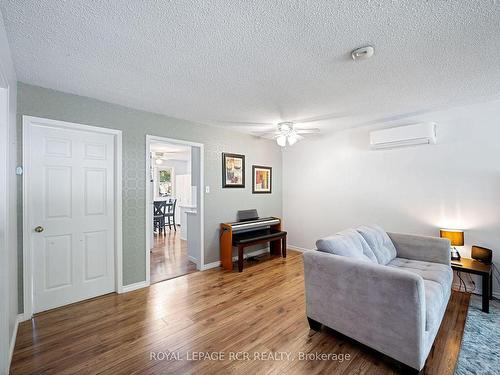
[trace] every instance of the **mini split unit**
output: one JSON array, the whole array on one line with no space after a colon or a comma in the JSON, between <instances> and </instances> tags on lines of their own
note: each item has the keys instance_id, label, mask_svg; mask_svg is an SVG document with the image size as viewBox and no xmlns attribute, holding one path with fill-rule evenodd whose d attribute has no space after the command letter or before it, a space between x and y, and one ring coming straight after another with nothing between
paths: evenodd
<instances>
[{"instance_id":1,"label":"mini split unit","mask_svg":"<svg viewBox=\"0 0 500 375\"><path fill-rule=\"evenodd\" d=\"M416 124L391 128L374 131L370 132L370 144L373 149L386 149L419 145L428 145L436 143L436 123L419 123Z\"/></svg>"}]
</instances>

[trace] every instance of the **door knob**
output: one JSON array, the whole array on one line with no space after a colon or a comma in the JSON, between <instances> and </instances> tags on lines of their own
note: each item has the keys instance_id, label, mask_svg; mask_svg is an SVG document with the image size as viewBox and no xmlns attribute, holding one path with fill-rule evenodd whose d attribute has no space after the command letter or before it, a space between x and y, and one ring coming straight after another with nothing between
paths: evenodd
<instances>
[{"instance_id":1,"label":"door knob","mask_svg":"<svg viewBox=\"0 0 500 375\"><path fill-rule=\"evenodd\" d=\"M44 231L44 228L41 226L37 226L34 230L36 231L34 232L40 233Z\"/></svg>"}]
</instances>

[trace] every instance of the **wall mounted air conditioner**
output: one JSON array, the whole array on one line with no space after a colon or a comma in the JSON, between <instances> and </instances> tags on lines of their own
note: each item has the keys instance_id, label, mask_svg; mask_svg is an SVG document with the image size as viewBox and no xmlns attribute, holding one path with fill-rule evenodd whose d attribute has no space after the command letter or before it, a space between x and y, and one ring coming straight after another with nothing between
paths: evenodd
<instances>
[{"instance_id":1,"label":"wall mounted air conditioner","mask_svg":"<svg viewBox=\"0 0 500 375\"><path fill-rule=\"evenodd\" d=\"M430 144L436 144L436 123L419 123L417 124L409 125L385 129L370 132L370 144L373 149L385 149L417 145Z\"/></svg>"}]
</instances>

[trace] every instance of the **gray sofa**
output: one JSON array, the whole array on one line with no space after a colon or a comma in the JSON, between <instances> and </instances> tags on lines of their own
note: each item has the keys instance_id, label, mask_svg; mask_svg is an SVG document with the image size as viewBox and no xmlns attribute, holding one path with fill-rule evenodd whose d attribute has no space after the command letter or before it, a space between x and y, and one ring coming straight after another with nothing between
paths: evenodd
<instances>
[{"instance_id":1,"label":"gray sofa","mask_svg":"<svg viewBox=\"0 0 500 375\"><path fill-rule=\"evenodd\" d=\"M418 371L423 368L437 333L451 293L452 273L450 265L450 241L439 238L386 232L378 226L364 226L359 228L346 230L334 235L316 241L317 251L304 252L304 262L307 316L312 329L320 330L322 324L405 364Z\"/></svg>"}]
</instances>

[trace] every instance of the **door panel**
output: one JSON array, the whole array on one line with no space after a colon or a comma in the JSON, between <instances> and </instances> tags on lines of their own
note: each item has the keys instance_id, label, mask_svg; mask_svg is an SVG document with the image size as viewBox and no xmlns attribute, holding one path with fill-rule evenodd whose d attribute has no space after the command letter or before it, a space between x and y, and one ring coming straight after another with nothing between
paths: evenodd
<instances>
[{"instance_id":1,"label":"door panel","mask_svg":"<svg viewBox=\"0 0 500 375\"><path fill-rule=\"evenodd\" d=\"M86 143L85 146L85 158L89 160L93 159L96 160L105 160L106 158L106 145L104 144Z\"/></svg>"},{"instance_id":2,"label":"door panel","mask_svg":"<svg viewBox=\"0 0 500 375\"><path fill-rule=\"evenodd\" d=\"M106 189L107 182L106 179L106 169L102 168L99 169L95 168L85 168L84 172L85 182L84 188L85 202L85 215L106 215L106 200L107 202Z\"/></svg>"},{"instance_id":3,"label":"door panel","mask_svg":"<svg viewBox=\"0 0 500 375\"><path fill-rule=\"evenodd\" d=\"M31 158L28 190L30 214L32 263L33 271L33 308L35 313L111 292L115 290L115 268L114 212L115 208L114 195L114 135L53 127L31 123L29 145ZM38 226L44 228L40 233L33 230Z\"/></svg>"},{"instance_id":4,"label":"door panel","mask_svg":"<svg viewBox=\"0 0 500 375\"><path fill-rule=\"evenodd\" d=\"M52 289L70 286L72 285L72 237L71 233L66 235L50 236L45 236L45 254L44 259L45 287L45 291L48 291Z\"/></svg>"},{"instance_id":5,"label":"door panel","mask_svg":"<svg viewBox=\"0 0 500 375\"><path fill-rule=\"evenodd\" d=\"M47 137L44 139L45 143L45 156L64 157L71 157L71 140L54 138L50 137Z\"/></svg>"},{"instance_id":6,"label":"door panel","mask_svg":"<svg viewBox=\"0 0 500 375\"><path fill-rule=\"evenodd\" d=\"M45 186L44 193L46 219L63 218L71 218L72 198L72 168L67 166L43 166L45 183L40 185Z\"/></svg>"},{"instance_id":7,"label":"door panel","mask_svg":"<svg viewBox=\"0 0 500 375\"><path fill-rule=\"evenodd\" d=\"M91 232L84 233L85 270L85 275L84 280L87 281L99 278L105 277L107 273L107 259L106 255L107 239L106 231L97 231Z\"/></svg>"}]
</instances>

